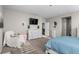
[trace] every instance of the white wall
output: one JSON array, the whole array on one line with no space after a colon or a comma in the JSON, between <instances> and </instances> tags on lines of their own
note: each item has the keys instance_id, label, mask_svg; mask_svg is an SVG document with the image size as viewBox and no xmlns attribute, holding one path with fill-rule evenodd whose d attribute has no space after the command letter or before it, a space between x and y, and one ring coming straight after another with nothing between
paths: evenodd
<instances>
[{"instance_id":1,"label":"white wall","mask_svg":"<svg viewBox=\"0 0 79 59\"><path fill-rule=\"evenodd\" d=\"M1 15L3 15L2 12L2 6L0 6L0 23L1 21L3 16Z\"/></svg>"},{"instance_id":2,"label":"white wall","mask_svg":"<svg viewBox=\"0 0 79 59\"><path fill-rule=\"evenodd\" d=\"M79 12L75 12L77 13L72 14L72 25L71 23L72 27L72 34L73 36L77 36L77 31L76 31L79 25Z\"/></svg>"},{"instance_id":3,"label":"white wall","mask_svg":"<svg viewBox=\"0 0 79 59\"><path fill-rule=\"evenodd\" d=\"M62 23L61 25L61 21L60 17L55 17L52 19L50 19L50 33L52 37L52 33L55 29L56 31L56 36L60 36L61 35L61 31L62 27L61 28ZM58 22L57 23L57 26L54 30L53 24L54 26L54 21Z\"/></svg>"},{"instance_id":4,"label":"white wall","mask_svg":"<svg viewBox=\"0 0 79 59\"><path fill-rule=\"evenodd\" d=\"M51 30L52 32L53 30L53 21L57 21L57 26L56 30L57 36L61 36L62 34L62 19L61 21L62 17L64 17L71 16L72 20L71 18L71 30L72 36L76 36L77 32L76 34L77 27L79 26L79 12L75 12L75 13L66 14L61 16L54 17L51 19L50 20L50 34L52 34Z\"/></svg>"},{"instance_id":5,"label":"white wall","mask_svg":"<svg viewBox=\"0 0 79 59\"><path fill-rule=\"evenodd\" d=\"M40 30L42 30L42 22L45 22L45 19L41 17L37 16L24 13L12 10L5 9L4 12L4 31L12 30L18 32L26 32L27 31L27 27L29 24L29 20L27 20L31 17L40 19L39 20L38 25L40 26ZM56 32L57 36L61 36L62 32L62 22L61 18L64 17L71 16L72 18L71 22L71 26L72 30L71 28L72 34L74 36L76 36L76 28L78 27L79 23L79 12L74 12L76 13L65 14L65 15L53 17L52 19L49 19L50 24L49 28L50 26L50 34L52 34L51 30L52 32L53 30L53 22L56 21L57 21L57 25ZM22 22L26 23L24 24L26 25L22 26ZM35 29L36 26L32 26L32 29L34 27Z\"/></svg>"},{"instance_id":6,"label":"white wall","mask_svg":"<svg viewBox=\"0 0 79 59\"><path fill-rule=\"evenodd\" d=\"M46 21L45 20L44 18L38 16L32 15L29 14L16 11L7 9L5 9L4 12L4 31L12 30L16 32L26 32L28 28L29 22L29 18L34 17L32 18L37 18L38 20L39 29L42 31L42 22ZM37 26L32 25L34 26L30 26L33 28ZM22 26L22 23L24 23L24 26ZM36 29L37 29L38 28L36 28Z\"/></svg>"},{"instance_id":7,"label":"white wall","mask_svg":"<svg viewBox=\"0 0 79 59\"><path fill-rule=\"evenodd\" d=\"M3 30L4 29L0 28L0 54L2 50L2 40L3 34L2 36L3 32ZM2 6L0 6L0 23L2 19Z\"/></svg>"}]
</instances>

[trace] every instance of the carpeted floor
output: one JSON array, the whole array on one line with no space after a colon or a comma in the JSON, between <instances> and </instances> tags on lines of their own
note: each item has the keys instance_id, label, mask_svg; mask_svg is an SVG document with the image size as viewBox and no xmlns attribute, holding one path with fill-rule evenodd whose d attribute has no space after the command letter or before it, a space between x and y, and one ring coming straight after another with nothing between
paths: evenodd
<instances>
[{"instance_id":1,"label":"carpeted floor","mask_svg":"<svg viewBox=\"0 0 79 59\"><path fill-rule=\"evenodd\" d=\"M11 52L9 53L14 54L45 54L45 45L44 47L45 43L49 40L46 38L37 38L39 39L28 40L30 41L26 42L26 46L22 49L24 50L21 49L9 47L3 47L2 52L3 54ZM28 44L27 45L27 43L28 43Z\"/></svg>"}]
</instances>

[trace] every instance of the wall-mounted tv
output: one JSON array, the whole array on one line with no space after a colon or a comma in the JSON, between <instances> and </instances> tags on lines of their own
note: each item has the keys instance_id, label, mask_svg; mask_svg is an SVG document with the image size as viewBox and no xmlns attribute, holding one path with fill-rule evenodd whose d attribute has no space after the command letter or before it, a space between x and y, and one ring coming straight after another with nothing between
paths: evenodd
<instances>
[{"instance_id":1,"label":"wall-mounted tv","mask_svg":"<svg viewBox=\"0 0 79 59\"><path fill-rule=\"evenodd\" d=\"M32 18L29 19L29 24L32 25L38 25L38 19Z\"/></svg>"}]
</instances>

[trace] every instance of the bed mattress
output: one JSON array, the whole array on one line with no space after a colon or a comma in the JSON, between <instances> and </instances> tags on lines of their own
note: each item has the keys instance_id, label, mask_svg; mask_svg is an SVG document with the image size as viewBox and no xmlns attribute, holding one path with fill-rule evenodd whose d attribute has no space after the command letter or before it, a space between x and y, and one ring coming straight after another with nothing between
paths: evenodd
<instances>
[{"instance_id":1,"label":"bed mattress","mask_svg":"<svg viewBox=\"0 0 79 59\"><path fill-rule=\"evenodd\" d=\"M79 54L79 38L75 37L65 36L61 36L63 37L58 37L51 39L49 39L45 46L47 47L45 48L48 48L57 52L57 53L68 54Z\"/></svg>"}]
</instances>

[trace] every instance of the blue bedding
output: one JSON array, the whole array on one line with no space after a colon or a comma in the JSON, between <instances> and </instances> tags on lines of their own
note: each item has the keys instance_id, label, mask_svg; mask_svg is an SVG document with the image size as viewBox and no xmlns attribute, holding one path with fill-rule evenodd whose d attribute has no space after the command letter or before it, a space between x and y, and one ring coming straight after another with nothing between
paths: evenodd
<instances>
[{"instance_id":1,"label":"blue bedding","mask_svg":"<svg viewBox=\"0 0 79 59\"><path fill-rule=\"evenodd\" d=\"M63 37L58 37L51 39L49 39L47 43L45 45L46 47L56 51L56 52L64 54L78 54L79 52L79 38L70 36L61 36Z\"/></svg>"}]
</instances>

